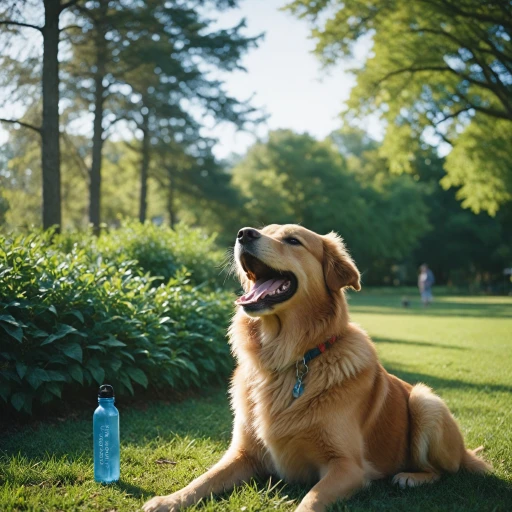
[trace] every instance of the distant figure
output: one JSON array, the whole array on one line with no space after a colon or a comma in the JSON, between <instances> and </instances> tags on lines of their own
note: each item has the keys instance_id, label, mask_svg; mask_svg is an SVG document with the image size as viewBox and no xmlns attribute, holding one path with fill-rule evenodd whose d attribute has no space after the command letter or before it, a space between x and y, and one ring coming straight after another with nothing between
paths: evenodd
<instances>
[{"instance_id":1,"label":"distant figure","mask_svg":"<svg viewBox=\"0 0 512 512\"><path fill-rule=\"evenodd\" d=\"M418 286L423 304L424 306L428 306L432 302L433 298L432 291L432 287L435 281L433 272L429 269L427 264L422 264L420 268L420 273L418 277Z\"/></svg>"},{"instance_id":2,"label":"distant figure","mask_svg":"<svg viewBox=\"0 0 512 512\"><path fill-rule=\"evenodd\" d=\"M410 305L410 301L408 297L407 296L403 296L405 297L402 297L402 305L404 308L408 308Z\"/></svg>"}]
</instances>

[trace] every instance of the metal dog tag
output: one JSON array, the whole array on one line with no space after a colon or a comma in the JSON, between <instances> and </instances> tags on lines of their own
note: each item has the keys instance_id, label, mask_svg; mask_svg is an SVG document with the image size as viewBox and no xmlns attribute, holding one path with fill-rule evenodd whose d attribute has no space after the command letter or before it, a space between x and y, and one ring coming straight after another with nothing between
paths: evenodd
<instances>
[{"instance_id":1,"label":"metal dog tag","mask_svg":"<svg viewBox=\"0 0 512 512\"><path fill-rule=\"evenodd\" d=\"M296 398L300 397L303 394L304 390L304 386L300 380L298 380L295 385L292 392L293 397Z\"/></svg>"}]
</instances>

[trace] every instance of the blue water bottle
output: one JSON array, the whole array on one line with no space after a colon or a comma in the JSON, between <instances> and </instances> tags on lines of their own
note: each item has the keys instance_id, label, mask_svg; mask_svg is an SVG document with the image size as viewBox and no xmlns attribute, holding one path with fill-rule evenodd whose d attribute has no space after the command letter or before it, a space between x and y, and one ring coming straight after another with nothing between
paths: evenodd
<instances>
[{"instance_id":1,"label":"blue water bottle","mask_svg":"<svg viewBox=\"0 0 512 512\"><path fill-rule=\"evenodd\" d=\"M120 474L120 446L119 423L119 413L114 404L114 391L111 385L105 384L99 387L98 400L99 404L93 415L94 470L94 477L95 481L103 483L111 483L119 480Z\"/></svg>"}]
</instances>

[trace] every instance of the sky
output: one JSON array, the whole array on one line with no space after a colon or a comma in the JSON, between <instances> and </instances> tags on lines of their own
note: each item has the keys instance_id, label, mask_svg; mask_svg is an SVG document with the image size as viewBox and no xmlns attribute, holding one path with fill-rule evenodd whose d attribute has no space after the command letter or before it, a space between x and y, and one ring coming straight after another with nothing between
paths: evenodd
<instances>
[{"instance_id":1,"label":"sky","mask_svg":"<svg viewBox=\"0 0 512 512\"><path fill-rule=\"evenodd\" d=\"M248 147L271 130L287 127L297 132L307 132L318 138L322 138L341 126L340 112L355 82L353 76L345 70L348 66L337 65L333 69L325 70L316 56L311 53L316 44L310 37L310 29L306 21L297 19L290 14L279 10L285 4L286 0L241 0L240 8L216 15L220 26L235 25L242 18L246 18L248 35L255 35L264 32L265 36L259 47L248 52L242 62L247 72L236 72L224 76L227 91L239 99L253 98L252 105L262 108L269 117L267 121L259 127L254 134L239 132L227 125L218 126L209 133L220 141L214 151L217 157L223 158L233 153L243 154ZM356 52L362 55L369 47L365 42Z\"/></svg>"},{"instance_id":2,"label":"sky","mask_svg":"<svg viewBox=\"0 0 512 512\"><path fill-rule=\"evenodd\" d=\"M340 113L356 80L346 71L347 65L339 64L327 70L323 69L319 59L312 54L315 43L310 37L310 28L306 21L297 19L287 12L279 11L287 0L241 0L239 8L223 12L212 12L209 16L217 19L217 28L237 25L243 17L247 24L245 34L251 36L265 34L257 49L252 49L243 57L242 64L248 72L237 71L223 74L226 91L231 95L241 100L252 98L251 104L268 116L267 120L258 126L253 133L239 132L230 124L223 123L204 131L205 135L218 139L214 152L218 158L225 158L232 154L244 154L249 146L257 140L265 137L269 130L287 128L302 133L306 131L320 140L341 126ZM356 61L361 62L369 47L370 42L366 41L356 47ZM370 120L361 126L375 136L379 136L379 127ZM84 124L79 132L87 132L92 129L92 116L83 117ZM13 118L12 107L0 110L0 114ZM0 144L7 140L6 133L0 127ZM125 138L119 132L116 137Z\"/></svg>"}]
</instances>

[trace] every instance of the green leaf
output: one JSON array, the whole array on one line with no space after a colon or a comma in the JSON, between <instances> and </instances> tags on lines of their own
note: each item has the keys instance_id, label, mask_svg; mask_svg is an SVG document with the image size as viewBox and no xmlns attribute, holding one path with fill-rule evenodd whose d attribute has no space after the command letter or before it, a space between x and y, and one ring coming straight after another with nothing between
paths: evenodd
<instances>
[{"instance_id":1,"label":"green leaf","mask_svg":"<svg viewBox=\"0 0 512 512\"><path fill-rule=\"evenodd\" d=\"M144 372L138 368L134 368L129 371L130 378L134 381L141 385L145 388L147 388L148 384L148 380Z\"/></svg>"},{"instance_id":2,"label":"green leaf","mask_svg":"<svg viewBox=\"0 0 512 512\"><path fill-rule=\"evenodd\" d=\"M135 359L131 353L127 351L123 350L119 352L120 353L131 360L131 361L135 362Z\"/></svg>"},{"instance_id":3,"label":"green leaf","mask_svg":"<svg viewBox=\"0 0 512 512\"><path fill-rule=\"evenodd\" d=\"M91 374L97 383L101 385L102 384L104 379L105 373L104 369L98 366L89 365L88 364L87 369Z\"/></svg>"},{"instance_id":4,"label":"green leaf","mask_svg":"<svg viewBox=\"0 0 512 512\"><path fill-rule=\"evenodd\" d=\"M104 352L106 351L105 347L102 347L98 345L87 345L85 348L88 350L98 350Z\"/></svg>"},{"instance_id":5,"label":"green leaf","mask_svg":"<svg viewBox=\"0 0 512 512\"><path fill-rule=\"evenodd\" d=\"M42 404L44 404L54 399L53 398L52 394L45 390L41 396L40 400Z\"/></svg>"},{"instance_id":6,"label":"green leaf","mask_svg":"<svg viewBox=\"0 0 512 512\"><path fill-rule=\"evenodd\" d=\"M127 375L122 374L119 378L120 382L130 391L131 395L134 395L134 391L130 380L127 376Z\"/></svg>"},{"instance_id":7,"label":"green leaf","mask_svg":"<svg viewBox=\"0 0 512 512\"><path fill-rule=\"evenodd\" d=\"M67 314L75 316L82 324L86 322L85 321L82 313L78 310L71 310L73 311L69 311Z\"/></svg>"},{"instance_id":8,"label":"green leaf","mask_svg":"<svg viewBox=\"0 0 512 512\"><path fill-rule=\"evenodd\" d=\"M60 354L53 354L49 359L49 363L64 365L68 364L68 361L64 355Z\"/></svg>"},{"instance_id":9,"label":"green leaf","mask_svg":"<svg viewBox=\"0 0 512 512\"><path fill-rule=\"evenodd\" d=\"M61 398L61 389L57 383L53 382L49 382L45 384L45 390L49 391L51 393L59 398Z\"/></svg>"},{"instance_id":10,"label":"green leaf","mask_svg":"<svg viewBox=\"0 0 512 512\"><path fill-rule=\"evenodd\" d=\"M115 372L117 372L122 366L122 361L117 358L111 358L109 361L109 365L111 369Z\"/></svg>"},{"instance_id":11,"label":"green leaf","mask_svg":"<svg viewBox=\"0 0 512 512\"><path fill-rule=\"evenodd\" d=\"M5 402L8 402L8 398L10 394L11 388L10 383L8 382L4 382L0 383L0 395Z\"/></svg>"},{"instance_id":12,"label":"green leaf","mask_svg":"<svg viewBox=\"0 0 512 512\"><path fill-rule=\"evenodd\" d=\"M26 394L23 406L24 411L29 414L32 414L32 398L34 398L30 395Z\"/></svg>"},{"instance_id":13,"label":"green leaf","mask_svg":"<svg viewBox=\"0 0 512 512\"><path fill-rule=\"evenodd\" d=\"M27 335L34 338L45 338L49 336L47 332L44 331L37 328L33 328L28 330Z\"/></svg>"},{"instance_id":14,"label":"green leaf","mask_svg":"<svg viewBox=\"0 0 512 512\"><path fill-rule=\"evenodd\" d=\"M16 369L20 379L24 379L23 378L26 373L27 369L27 365L23 364L25 363L17 362L16 365Z\"/></svg>"},{"instance_id":15,"label":"green leaf","mask_svg":"<svg viewBox=\"0 0 512 512\"><path fill-rule=\"evenodd\" d=\"M19 412L24 407L25 401L25 397L26 397L25 393L19 392L15 393L11 396L11 403L15 409Z\"/></svg>"},{"instance_id":16,"label":"green leaf","mask_svg":"<svg viewBox=\"0 0 512 512\"><path fill-rule=\"evenodd\" d=\"M47 378L48 382L52 381L57 382L66 382L68 379L65 374L55 370L46 370Z\"/></svg>"},{"instance_id":17,"label":"green leaf","mask_svg":"<svg viewBox=\"0 0 512 512\"><path fill-rule=\"evenodd\" d=\"M40 368L36 368L28 372L26 379L34 390L38 389L40 385L44 382L48 381L49 379L48 375L46 371Z\"/></svg>"},{"instance_id":18,"label":"green leaf","mask_svg":"<svg viewBox=\"0 0 512 512\"><path fill-rule=\"evenodd\" d=\"M16 320L12 315L8 315L4 314L2 315L0 315L0 322L3 322L11 324L14 326L19 326L19 324Z\"/></svg>"},{"instance_id":19,"label":"green leaf","mask_svg":"<svg viewBox=\"0 0 512 512\"><path fill-rule=\"evenodd\" d=\"M76 364L73 364L68 367L68 371L71 377L76 381L83 385L83 371L80 365Z\"/></svg>"},{"instance_id":20,"label":"green leaf","mask_svg":"<svg viewBox=\"0 0 512 512\"><path fill-rule=\"evenodd\" d=\"M60 324L57 332L49 336L46 340L41 343L41 346L52 343L56 340L60 339L67 335L72 333L84 335L78 331L73 327L69 325L65 324Z\"/></svg>"},{"instance_id":21,"label":"green leaf","mask_svg":"<svg viewBox=\"0 0 512 512\"><path fill-rule=\"evenodd\" d=\"M10 315L0 315L0 325L4 330L8 334L15 339L21 344L23 337L23 331L19 323Z\"/></svg>"},{"instance_id":22,"label":"green leaf","mask_svg":"<svg viewBox=\"0 0 512 512\"><path fill-rule=\"evenodd\" d=\"M59 347L60 349L66 356L79 362L82 362L83 352L82 354L82 349L79 344L75 343L70 343Z\"/></svg>"},{"instance_id":23,"label":"green leaf","mask_svg":"<svg viewBox=\"0 0 512 512\"><path fill-rule=\"evenodd\" d=\"M118 340L111 335L108 339L99 342L99 344L104 346L111 347L124 347L128 346L124 343Z\"/></svg>"}]
</instances>

